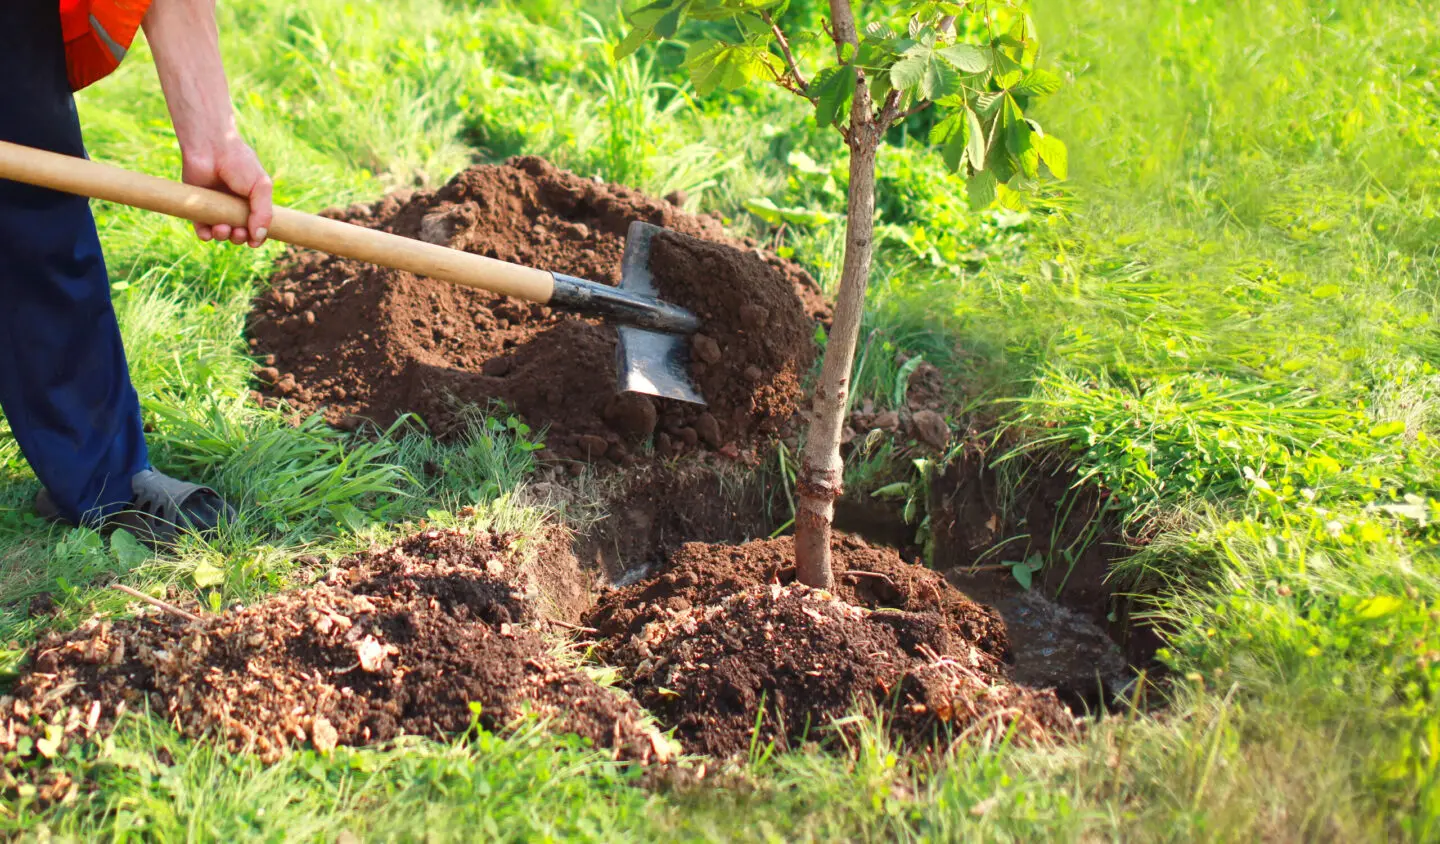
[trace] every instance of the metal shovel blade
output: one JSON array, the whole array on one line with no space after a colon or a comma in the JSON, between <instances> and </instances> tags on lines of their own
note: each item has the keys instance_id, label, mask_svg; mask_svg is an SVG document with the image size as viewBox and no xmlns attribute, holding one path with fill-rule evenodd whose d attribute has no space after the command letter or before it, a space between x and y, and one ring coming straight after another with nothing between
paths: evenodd
<instances>
[{"instance_id":1,"label":"metal shovel blade","mask_svg":"<svg viewBox=\"0 0 1440 844\"><path fill-rule=\"evenodd\" d=\"M630 325L619 325L617 329L618 338L616 354L618 389L623 392L635 392L702 405L706 404L692 380L690 370L690 345L686 336L640 328ZM621 290L641 296L659 298L649 266L651 244L654 235L664 229L641 221L633 221L628 231L625 251L623 256Z\"/></svg>"}]
</instances>

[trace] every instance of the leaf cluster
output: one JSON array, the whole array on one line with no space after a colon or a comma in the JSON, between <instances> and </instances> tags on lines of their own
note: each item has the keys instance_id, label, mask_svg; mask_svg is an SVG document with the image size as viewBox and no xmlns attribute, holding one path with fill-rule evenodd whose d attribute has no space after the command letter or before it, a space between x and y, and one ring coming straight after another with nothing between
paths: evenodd
<instances>
[{"instance_id":1,"label":"leaf cluster","mask_svg":"<svg viewBox=\"0 0 1440 844\"><path fill-rule=\"evenodd\" d=\"M858 31L853 23L820 22L818 30L799 16L787 16L790 0L655 0L627 15L631 28L615 52L627 56L647 41L674 38L686 20L733 23L730 36L715 37L726 28L707 27L711 34L688 45L685 63L698 94L737 89L753 83L775 84L812 102L819 125L836 127L851 145L880 143L888 127L926 108L939 112L928 136L951 171L967 177L972 206L985 207L993 201L1018 210L1022 196L1047 176L1064 180L1069 167L1065 144L1026 114L1034 100L1060 90L1062 79L1037 65L1039 43L1032 17L1009 2L930 2L868 5L873 18ZM840 0L831 7L849 17L849 0Z\"/></svg>"}]
</instances>

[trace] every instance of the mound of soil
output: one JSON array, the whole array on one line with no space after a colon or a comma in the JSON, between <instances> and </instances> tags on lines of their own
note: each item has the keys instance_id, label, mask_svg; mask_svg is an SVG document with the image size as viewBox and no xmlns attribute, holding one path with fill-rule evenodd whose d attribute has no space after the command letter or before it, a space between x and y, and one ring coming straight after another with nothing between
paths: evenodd
<instances>
[{"instance_id":1,"label":"mound of soil","mask_svg":"<svg viewBox=\"0 0 1440 844\"><path fill-rule=\"evenodd\" d=\"M393 547L349 557L317 584L194 623L156 615L133 621L92 623L71 634L49 637L34 648L32 666L0 705L0 751L35 748L48 734L87 736L106 727L126 709L149 707L192 736L217 735L232 749L252 751L268 761L307 741L319 750L384 741L403 733L442 738L467 729L476 703L484 728L503 731L527 710L551 719L554 730L582 735L622 757L645 761L666 755L664 746L636 706L573 668L556 662L540 634L526 625L533 614L514 574L518 566L507 536L428 530Z\"/></svg>"},{"instance_id":2,"label":"mound of soil","mask_svg":"<svg viewBox=\"0 0 1440 844\"><path fill-rule=\"evenodd\" d=\"M726 236L716 220L688 214L661 200L558 170L543 159L526 157L464 171L438 191L404 192L328 215L388 232L613 285L618 284L626 231L633 220L644 220L679 232L657 238L651 262L662 297L698 312L705 331L692 339L697 381L711 406L704 408L631 394L616 395L613 327L551 309L357 262L305 251L293 252L254 306L249 325L252 350L265 364L256 372L260 392L308 413L322 409L331 422L349 428L368 420L384 427L408 411L418 415L441 437L461 426L460 406L502 403L537 427L549 427L548 450L559 457L628 462L642 443L651 442L663 456L723 445L774 431L796 411L800 380L814 359L813 320L824 312L818 286L800 267Z\"/></svg>"},{"instance_id":3,"label":"mound of soil","mask_svg":"<svg viewBox=\"0 0 1440 844\"><path fill-rule=\"evenodd\" d=\"M696 606L708 606L753 586L795 581L793 536L738 544L687 543L671 556L667 567L653 578L607 593L585 617L586 624L597 629L602 637L601 652L621 646L640 633L645 626ZM993 610L969 600L934 571L902 561L893 549L873 547L856 537L836 533L833 546L837 580L835 593L847 602L872 609L890 609L935 615L952 636L971 643L993 658L1002 662L1009 652L1004 624Z\"/></svg>"},{"instance_id":4,"label":"mound of soil","mask_svg":"<svg viewBox=\"0 0 1440 844\"><path fill-rule=\"evenodd\" d=\"M913 749L959 734L1002 733L1013 727L1021 738L1038 741L1074 730L1074 718L1052 693L1014 684L1007 675L1005 629L992 610L969 601L935 573L903 562L893 551L872 548L853 538L836 539L835 565L845 571L834 593L793 584L793 541L789 537L736 546L687 544L676 554L664 574L607 595L586 619L604 638L598 652L625 670L632 693L692 751L724 757L747 751L759 719L761 740L785 748L826 735L832 722L868 705L886 711L885 725Z\"/></svg>"}]
</instances>

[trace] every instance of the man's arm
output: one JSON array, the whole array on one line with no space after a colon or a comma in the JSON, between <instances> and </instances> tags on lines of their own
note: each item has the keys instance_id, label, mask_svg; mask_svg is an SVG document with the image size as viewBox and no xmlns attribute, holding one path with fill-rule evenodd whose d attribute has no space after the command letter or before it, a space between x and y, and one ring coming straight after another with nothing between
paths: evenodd
<instances>
[{"instance_id":1,"label":"man's arm","mask_svg":"<svg viewBox=\"0 0 1440 844\"><path fill-rule=\"evenodd\" d=\"M272 216L271 180L252 149L239 135L219 49L214 0L154 0L142 24L152 52L182 154L182 179L189 184L229 191L250 200L250 215L246 227L196 225L196 232L202 240L216 239L259 246L264 242Z\"/></svg>"}]
</instances>

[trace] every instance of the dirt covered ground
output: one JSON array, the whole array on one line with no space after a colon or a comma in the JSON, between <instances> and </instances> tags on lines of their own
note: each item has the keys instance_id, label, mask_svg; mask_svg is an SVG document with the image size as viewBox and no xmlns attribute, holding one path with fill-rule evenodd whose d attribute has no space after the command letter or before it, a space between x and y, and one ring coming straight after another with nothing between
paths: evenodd
<instances>
[{"instance_id":1,"label":"dirt covered ground","mask_svg":"<svg viewBox=\"0 0 1440 844\"><path fill-rule=\"evenodd\" d=\"M645 443L667 456L704 449L723 450L777 430L799 407L799 382L814 360L814 323L825 311L817 284L799 267L727 236L715 219L685 213L668 202L560 171L541 158L527 157L464 171L438 191L403 192L328 215L367 227L612 285L618 284L626 231L632 220L644 220L675 231L656 240L651 263L662 297L697 312L705 328L690 340L696 378L709 408L615 392L613 327L536 305L314 252L294 251L256 302L248 325L252 350L263 362L256 374L260 400L282 399L305 413L322 409L333 423L350 428L368 419L384 427L405 412L414 412L441 437L457 427L456 407L502 402L537 427L548 427L547 447L557 457L629 463Z\"/></svg>"},{"instance_id":2,"label":"dirt covered ground","mask_svg":"<svg viewBox=\"0 0 1440 844\"><path fill-rule=\"evenodd\" d=\"M622 667L632 694L693 752L725 757L747 752L758 721L760 740L785 748L830 735L830 724L868 703L887 714L886 726L911 748L982 732L999 736L1013 727L1021 740L1042 741L1075 730L1074 716L1051 692L1014 684L1006 668L1007 644L1004 626L994 611L968 600L934 572L904 562L891 550L874 548L848 536L837 539L835 565L842 573L834 593L794 584L793 542L787 537L738 545L685 544L660 575L605 595L586 621L600 632L600 656Z\"/></svg>"},{"instance_id":3,"label":"dirt covered ground","mask_svg":"<svg viewBox=\"0 0 1440 844\"><path fill-rule=\"evenodd\" d=\"M123 711L146 708L176 723L188 736L216 736L234 750L248 750L270 760L306 742L320 750L379 742L404 733L443 739L469 727L472 702L479 704L481 725L503 731L527 709L551 719L554 730L584 736L621 757L645 761L665 756L665 744L644 722L640 708L573 667L557 662L536 626L528 582L518 575L521 560L510 537L429 529L394 546L346 558L315 584L192 623L167 614L149 614L134 620L90 623L71 633L48 637L33 648L31 666L0 704L0 751L43 752L43 742L84 738L107 728Z\"/></svg>"}]
</instances>

